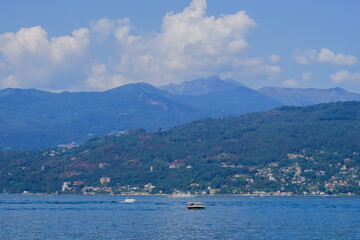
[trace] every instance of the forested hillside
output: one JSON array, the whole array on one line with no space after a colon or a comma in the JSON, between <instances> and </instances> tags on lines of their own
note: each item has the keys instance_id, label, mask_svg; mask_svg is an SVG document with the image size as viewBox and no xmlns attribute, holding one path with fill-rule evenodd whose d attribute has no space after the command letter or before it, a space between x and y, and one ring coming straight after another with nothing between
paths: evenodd
<instances>
[{"instance_id":1,"label":"forested hillside","mask_svg":"<svg viewBox=\"0 0 360 240\"><path fill-rule=\"evenodd\" d=\"M66 193L109 192L136 192L171 193L177 190L199 193L203 192L232 193L249 193L258 191L275 192L279 193L288 192L299 194L317 194L360 193L358 172L360 163L359 153L360 149L360 102L346 102L340 103L321 104L307 107L282 107L270 111L220 119L205 119L168 129L150 133L140 129L127 132L119 136L96 137L83 145L69 149L56 149L44 151L0 152L1 166L0 192L62 192Z\"/></svg>"},{"instance_id":2,"label":"forested hillside","mask_svg":"<svg viewBox=\"0 0 360 240\"><path fill-rule=\"evenodd\" d=\"M31 89L8 89L0 90L0 150L39 149L55 147L61 144L68 144L72 142L82 143L96 136L111 134L116 135L121 132L137 128L141 128L152 131L162 128L167 128L186 123L203 118L210 117L215 118L267 110L280 106L279 102L254 90L216 78L217 79L204 79L201 83L205 89L209 83L217 84L206 93L197 96L185 95L175 95L146 83L129 84L102 92L71 92L53 93ZM217 85L225 84L227 88L222 88L220 92L213 92ZM196 85L194 89L200 87Z\"/></svg>"}]
</instances>

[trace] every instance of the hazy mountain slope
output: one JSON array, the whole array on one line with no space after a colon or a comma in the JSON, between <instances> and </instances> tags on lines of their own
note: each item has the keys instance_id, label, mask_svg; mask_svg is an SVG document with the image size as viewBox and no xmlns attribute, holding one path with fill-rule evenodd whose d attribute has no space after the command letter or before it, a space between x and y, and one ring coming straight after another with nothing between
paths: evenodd
<instances>
[{"instance_id":1,"label":"hazy mountain slope","mask_svg":"<svg viewBox=\"0 0 360 240\"><path fill-rule=\"evenodd\" d=\"M47 148L74 141L83 142L92 137L107 134L113 131L122 131L137 128L143 128L147 130L156 130L160 128L166 128L206 117L221 117L271 109L281 105L278 102L247 87L239 87L240 84L222 80L216 77L198 80L184 84L188 86L195 83L199 92L204 91L209 93L198 95L175 95L146 83L129 84L103 92L74 92L52 93L37 90L7 89L0 91L0 149L10 149Z\"/></svg>"},{"instance_id":2,"label":"hazy mountain slope","mask_svg":"<svg viewBox=\"0 0 360 240\"><path fill-rule=\"evenodd\" d=\"M184 95L199 95L206 94L212 92L231 90L237 87L246 87L246 86L236 81L232 80L221 80L218 76L213 76L208 78L202 78L190 81L186 81L180 84L171 83L167 85L159 87L159 88L167 91L173 94Z\"/></svg>"},{"instance_id":3,"label":"hazy mountain slope","mask_svg":"<svg viewBox=\"0 0 360 240\"><path fill-rule=\"evenodd\" d=\"M285 105L292 105L299 106L310 105L320 103L324 103L340 101L354 101L352 100L359 101L360 99L360 95L358 94L349 92L341 88L321 89L310 89L290 88L268 87L264 87L258 90L258 91L263 94L277 100L278 101Z\"/></svg>"},{"instance_id":4,"label":"hazy mountain slope","mask_svg":"<svg viewBox=\"0 0 360 240\"><path fill-rule=\"evenodd\" d=\"M173 97L173 99L188 105L205 109L213 111L223 112L225 114L238 115L252 112L263 111L271 109L283 105L277 101L258 92L249 88L243 87L235 87L228 90L220 91L216 91L201 95L178 95Z\"/></svg>"},{"instance_id":5,"label":"hazy mountain slope","mask_svg":"<svg viewBox=\"0 0 360 240\"><path fill-rule=\"evenodd\" d=\"M185 105L165 97L168 93L145 83L131 84L103 92L85 92L75 93L65 92L58 94L34 90L12 89L7 89L0 91L0 149L41 148L54 146L58 144L76 141L82 142L96 135L105 135L114 130L121 131L140 127L149 130L155 130L159 128L165 128L187 122L204 117L216 117L216 115L206 111Z\"/></svg>"},{"instance_id":6,"label":"hazy mountain slope","mask_svg":"<svg viewBox=\"0 0 360 240\"><path fill-rule=\"evenodd\" d=\"M81 146L68 150L13 152L0 152L0 169L5 174L0 174L0 192L21 192L25 190L35 192L50 192L61 191L62 182L84 181L80 186L105 186L100 184L99 179L105 176L112 178L107 186L119 191L121 186L136 186L142 188L146 184L151 183L157 187L153 191L170 193L176 189L184 191L204 191L209 187L219 189L224 193L231 193L235 190L245 192L258 190L269 191L289 191L299 194L312 191L336 191L341 193L356 192L360 194L358 186L359 179L358 172L360 164L359 152L360 146L360 102L346 102L317 105L306 107L282 107L270 111L220 119L204 119L162 131L148 133L143 130L130 131L118 137L98 137ZM345 185L334 188L326 188L325 184L335 180L347 181ZM81 193L81 187L74 186L76 191Z\"/></svg>"},{"instance_id":7,"label":"hazy mountain slope","mask_svg":"<svg viewBox=\"0 0 360 240\"><path fill-rule=\"evenodd\" d=\"M351 100L356 99L360 100L360 95L348 92L340 88L323 90L315 89L291 89L266 87L256 91L231 80L224 81L215 76L208 78L185 82L179 85L174 85L177 94L173 94L146 83L129 84L103 92L74 92L52 93L30 89L5 89L0 91L0 150L9 149L47 148L74 141L83 142L95 136L105 135L114 131L122 131L137 128L143 128L147 130L156 130L160 128L167 128L202 118L211 117L215 118L227 116L231 116L267 110L283 105L308 105L314 103Z\"/></svg>"},{"instance_id":8,"label":"hazy mountain slope","mask_svg":"<svg viewBox=\"0 0 360 240\"><path fill-rule=\"evenodd\" d=\"M247 87L244 85L233 80L221 80L218 76L214 76L205 79L203 78L191 81L187 81L180 84L171 84L161 87L162 88L174 94L171 98L187 105L218 112L223 114L224 116L229 115L237 115L252 112L268 110L282 105L281 103L252 89Z\"/></svg>"}]
</instances>

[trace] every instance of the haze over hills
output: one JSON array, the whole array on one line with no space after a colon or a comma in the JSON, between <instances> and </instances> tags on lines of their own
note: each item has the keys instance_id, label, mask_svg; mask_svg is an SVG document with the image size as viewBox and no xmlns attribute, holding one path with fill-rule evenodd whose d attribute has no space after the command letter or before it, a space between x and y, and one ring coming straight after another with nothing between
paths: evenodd
<instances>
[{"instance_id":1,"label":"haze over hills","mask_svg":"<svg viewBox=\"0 0 360 240\"><path fill-rule=\"evenodd\" d=\"M172 93L173 93L172 99L191 106L213 111L235 115L268 110L282 105L281 103L246 86L234 80L221 80L218 76L213 76L205 79L201 78L196 80L184 82L180 84L171 84L161 87L159 87Z\"/></svg>"},{"instance_id":2,"label":"haze over hills","mask_svg":"<svg viewBox=\"0 0 360 240\"><path fill-rule=\"evenodd\" d=\"M143 128L149 131L163 129L203 118L216 118L269 110L284 105L306 105L323 102L351 100L360 100L358 94L348 92L340 88L323 90L313 89L290 89L266 87L256 91L233 80L223 80L214 76L209 78L204 78L185 82L181 84L171 84L160 89L146 83L129 84L102 92L71 92L53 93L31 89L5 89L0 91L0 149L41 149L74 142L82 143L95 136L114 134L137 128Z\"/></svg>"},{"instance_id":3,"label":"haze over hills","mask_svg":"<svg viewBox=\"0 0 360 240\"><path fill-rule=\"evenodd\" d=\"M201 78L194 80L190 81L186 81L182 83L178 84L171 83L167 85L159 87L159 88L167 91L173 94L182 95L200 95L209 93L214 92L220 92L230 90L232 90L237 87L241 87L248 88L248 87L234 80L228 79L223 80L216 76L212 76L208 78Z\"/></svg>"},{"instance_id":4,"label":"haze over hills","mask_svg":"<svg viewBox=\"0 0 360 240\"><path fill-rule=\"evenodd\" d=\"M122 131L141 127L151 131L160 128L165 128L205 117L218 117L206 111L179 103L163 96L167 93L148 84L130 84L125 86L103 92L85 92L75 93L65 92L58 94L35 90L7 89L0 91L1 126L0 135L0 148L4 149L8 148L13 149L40 148L53 147L63 143L82 142L94 136L107 134L112 131Z\"/></svg>"},{"instance_id":5,"label":"haze over hills","mask_svg":"<svg viewBox=\"0 0 360 240\"><path fill-rule=\"evenodd\" d=\"M235 83L226 82L227 88L215 92L213 88L210 93L199 95L175 95L146 83L129 84L103 92L74 92L52 93L35 90L13 89L5 89L0 91L0 127L0 149L21 149L54 147L58 145L73 142L83 142L92 137L106 135L111 132L125 131L136 128L143 128L150 131L170 127L202 118L211 117L215 118L257 111L268 110L281 104L249 88L240 87ZM216 79L217 84L223 84L222 80ZM209 83L214 82L210 77ZM205 78L202 83L208 82Z\"/></svg>"},{"instance_id":6,"label":"haze over hills","mask_svg":"<svg viewBox=\"0 0 360 240\"><path fill-rule=\"evenodd\" d=\"M96 137L83 145L69 149L58 149L39 151L22 151L0 152L0 193L22 193L23 191L47 193L61 192L66 193L116 193L134 191L138 192L171 193L177 190L199 193L212 189L220 193L250 193L255 191L278 192L289 192L293 194L313 194L318 196L321 192L331 194L360 194L359 185L360 181L359 174L360 102L343 102L301 107L283 107L268 111L218 119L204 119L167 129L150 133L141 129L129 131L119 136Z\"/></svg>"},{"instance_id":7,"label":"haze over hills","mask_svg":"<svg viewBox=\"0 0 360 240\"><path fill-rule=\"evenodd\" d=\"M280 102L284 105L288 105L301 106L323 103L342 101L360 101L360 94L349 92L339 87L335 88L325 89L317 89L311 88L307 89L295 88L266 87L261 88L257 91Z\"/></svg>"},{"instance_id":8,"label":"haze over hills","mask_svg":"<svg viewBox=\"0 0 360 240\"><path fill-rule=\"evenodd\" d=\"M302 106L323 103L342 101L360 101L360 94L349 92L339 87L327 89L317 89L311 88L307 89L297 88L286 88L265 86L256 91L268 97L267 101L271 104L275 104L274 100L276 100L277 104L284 105ZM202 78L177 84L172 83L164 86L158 87L176 95L192 95L194 96L212 93L219 92L232 91L235 89L242 89L238 87L246 88L239 93L238 97L243 96L245 100L248 98L244 95L247 93L253 92L254 90L234 80L229 79L223 80L216 76L214 76L207 78ZM257 98L264 98L264 96L258 95ZM197 103L198 97L193 97ZM247 102L252 102L252 99ZM196 104L201 105L201 102ZM203 97L199 97L200 100ZM232 101L236 103L236 100ZM213 103L208 105L213 105ZM241 113L243 112L237 111Z\"/></svg>"},{"instance_id":9,"label":"haze over hills","mask_svg":"<svg viewBox=\"0 0 360 240\"><path fill-rule=\"evenodd\" d=\"M199 95L176 95L172 98L185 104L213 111L219 111L225 113L231 113L231 115L238 115L252 112L256 112L268 110L282 105L281 103L274 99L260 93L252 89L245 87L239 87L235 86L232 88L227 90L219 91L213 91L205 94Z\"/></svg>"}]
</instances>

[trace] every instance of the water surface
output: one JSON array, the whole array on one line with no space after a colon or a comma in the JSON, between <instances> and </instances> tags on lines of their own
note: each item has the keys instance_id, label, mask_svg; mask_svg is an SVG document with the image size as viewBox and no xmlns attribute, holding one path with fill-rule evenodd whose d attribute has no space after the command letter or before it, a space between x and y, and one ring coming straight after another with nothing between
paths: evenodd
<instances>
[{"instance_id":1,"label":"water surface","mask_svg":"<svg viewBox=\"0 0 360 240\"><path fill-rule=\"evenodd\" d=\"M82 196L60 195L39 196L27 195L0 195L0 239L7 239L360 239L360 197L237 197L221 196L186 198L173 198L165 196L136 196L136 202L132 204L122 202L126 196ZM185 210L184 206L191 201L200 201L206 206L206 210Z\"/></svg>"}]
</instances>

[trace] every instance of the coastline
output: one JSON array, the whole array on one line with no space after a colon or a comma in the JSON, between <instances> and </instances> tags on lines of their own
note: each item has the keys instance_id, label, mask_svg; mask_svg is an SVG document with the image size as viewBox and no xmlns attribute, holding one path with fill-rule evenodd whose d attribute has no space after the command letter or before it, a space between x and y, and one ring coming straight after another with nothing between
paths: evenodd
<instances>
[{"instance_id":1,"label":"coastline","mask_svg":"<svg viewBox=\"0 0 360 240\"><path fill-rule=\"evenodd\" d=\"M208 194L204 195L198 194L199 195L181 196L175 196L172 194L136 194L132 193L126 194L75 194L68 194L48 193L50 194L44 193L0 193L0 196L20 196L18 195L25 196L164 196L177 198L181 198L204 197L248 197L250 198L257 197L261 198L266 197L360 197L360 195L351 194L353 195L344 194L338 195L340 194L324 195L299 195L295 194L291 195L268 195L246 194Z\"/></svg>"}]
</instances>

